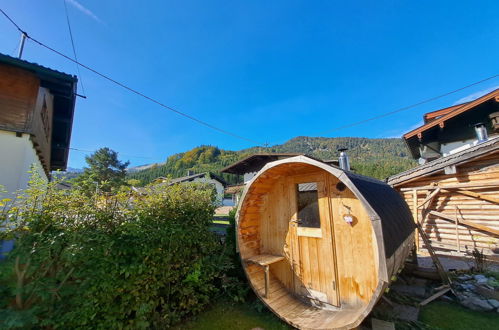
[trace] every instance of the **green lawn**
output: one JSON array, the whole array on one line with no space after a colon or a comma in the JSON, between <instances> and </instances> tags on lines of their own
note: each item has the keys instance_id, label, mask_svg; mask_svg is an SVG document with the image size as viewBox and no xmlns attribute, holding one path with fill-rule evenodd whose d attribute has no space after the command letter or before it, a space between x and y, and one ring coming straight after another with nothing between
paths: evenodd
<instances>
[{"instance_id":1,"label":"green lawn","mask_svg":"<svg viewBox=\"0 0 499 330\"><path fill-rule=\"evenodd\" d=\"M210 307L206 311L175 327L175 330L191 329L208 330L229 329L240 330L250 330L256 328L261 328L266 330L281 329L292 329L265 308L260 312L254 307L255 303L238 304L221 300ZM456 304L452 304L444 302L436 301L422 308L419 321L434 329L471 330L486 330L491 329L495 330L499 329L499 313L491 313L477 312L466 309Z\"/></svg>"},{"instance_id":2,"label":"green lawn","mask_svg":"<svg viewBox=\"0 0 499 330\"><path fill-rule=\"evenodd\" d=\"M439 301L435 301L422 308L419 319L420 321L433 327L442 329L463 330L478 330L499 329L499 313L488 312L490 313L472 311L459 305Z\"/></svg>"},{"instance_id":3,"label":"green lawn","mask_svg":"<svg viewBox=\"0 0 499 330\"><path fill-rule=\"evenodd\" d=\"M173 328L177 330L186 329L213 330L224 329L233 329L250 330L254 328L262 328L266 330L271 330L292 329L281 321L269 311L265 308L260 312L254 307L254 303L239 304L225 301L220 301L210 307L204 312Z\"/></svg>"},{"instance_id":4,"label":"green lawn","mask_svg":"<svg viewBox=\"0 0 499 330\"><path fill-rule=\"evenodd\" d=\"M213 220L213 223L217 224L221 224L228 225L230 224L230 222L225 220Z\"/></svg>"}]
</instances>

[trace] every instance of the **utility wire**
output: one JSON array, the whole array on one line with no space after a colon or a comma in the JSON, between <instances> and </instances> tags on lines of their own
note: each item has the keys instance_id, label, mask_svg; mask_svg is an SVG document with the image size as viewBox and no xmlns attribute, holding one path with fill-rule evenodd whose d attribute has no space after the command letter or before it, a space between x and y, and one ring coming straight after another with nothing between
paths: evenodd
<instances>
[{"instance_id":1,"label":"utility wire","mask_svg":"<svg viewBox=\"0 0 499 330\"><path fill-rule=\"evenodd\" d=\"M71 43L75 61L77 62L78 61L76 52L75 47L72 31L68 13L67 2L66 0L63 0L65 11L66 19L68 27ZM84 87L83 80L78 63L76 66L79 78L80 83L82 90L84 96L86 96L85 88Z\"/></svg>"},{"instance_id":2,"label":"utility wire","mask_svg":"<svg viewBox=\"0 0 499 330\"><path fill-rule=\"evenodd\" d=\"M1 8L0 7L0 10L5 17L22 33L26 34L27 36L27 33L20 28Z\"/></svg>"},{"instance_id":3,"label":"utility wire","mask_svg":"<svg viewBox=\"0 0 499 330\"><path fill-rule=\"evenodd\" d=\"M139 156L121 153L119 152L117 153L123 156L134 158L141 158L146 159L159 160L160 158L155 157ZM58 149L67 149L75 151L83 152L88 153L95 153L96 151L82 149L70 147L66 148L62 147L58 147Z\"/></svg>"},{"instance_id":4,"label":"utility wire","mask_svg":"<svg viewBox=\"0 0 499 330\"><path fill-rule=\"evenodd\" d=\"M159 160L164 161L164 159L159 157L140 156L123 153L117 151L117 152L120 156L124 156L132 158L138 158L155 160ZM79 148L69 147L56 146L55 148L57 149L64 150L69 150L81 152L86 153L94 153L98 150L88 150Z\"/></svg>"},{"instance_id":5,"label":"utility wire","mask_svg":"<svg viewBox=\"0 0 499 330\"><path fill-rule=\"evenodd\" d=\"M375 120L396 114L397 113L405 111L426 103L428 103L436 100L450 95L471 87L482 83L489 80L499 77L499 74L495 74L497 75L490 76L481 80L474 82L465 86L445 93L434 97L429 98L407 106L402 107L392 111L385 113L369 118L359 121L334 128L330 130L325 131L318 133L319 135L326 134L347 128L356 126Z\"/></svg>"},{"instance_id":6,"label":"utility wire","mask_svg":"<svg viewBox=\"0 0 499 330\"><path fill-rule=\"evenodd\" d=\"M0 8L1 13L21 32L25 34L30 39L41 46L67 59L108 80L142 97L167 109L191 120L227 135L235 137L239 139L254 143L261 146L267 146L269 143L261 143L257 141L243 137L231 132L219 128L185 113L181 112L158 101L142 93L119 82L77 61L54 49L31 37L23 30ZM492 79L499 77L499 73L457 89L418 102L401 108L369 118L349 124L340 126L329 130L318 133L318 135L328 134L340 130L360 125L375 120L393 115L436 100L442 98Z\"/></svg>"},{"instance_id":7,"label":"utility wire","mask_svg":"<svg viewBox=\"0 0 499 330\"><path fill-rule=\"evenodd\" d=\"M65 58L70 61L75 63L101 77L121 87L146 99L170 111L207 127L211 129L232 137L259 145L263 145L263 143L239 135L221 128L215 126L211 124L186 113L180 111L142 93L104 74L99 72L96 70L64 54L34 38L29 35L23 30L0 8L0 12L17 28L19 32L24 33L26 37L41 46Z\"/></svg>"}]
</instances>

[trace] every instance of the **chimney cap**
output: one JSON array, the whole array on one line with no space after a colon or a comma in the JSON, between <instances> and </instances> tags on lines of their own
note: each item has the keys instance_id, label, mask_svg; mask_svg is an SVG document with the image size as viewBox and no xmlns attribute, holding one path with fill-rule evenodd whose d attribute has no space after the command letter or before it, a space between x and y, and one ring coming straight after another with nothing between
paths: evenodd
<instances>
[{"instance_id":1,"label":"chimney cap","mask_svg":"<svg viewBox=\"0 0 499 330\"><path fill-rule=\"evenodd\" d=\"M341 147L336 150L342 152L344 151L347 151L349 149L345 147Z\"/></svg>"}]
</instances>

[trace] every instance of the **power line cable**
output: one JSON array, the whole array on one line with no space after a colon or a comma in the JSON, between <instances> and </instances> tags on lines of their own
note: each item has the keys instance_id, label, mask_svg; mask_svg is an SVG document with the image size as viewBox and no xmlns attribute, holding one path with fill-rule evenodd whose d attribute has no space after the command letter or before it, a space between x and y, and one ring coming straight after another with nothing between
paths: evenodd
<instances>
[{"instance_id":1,"label":"power line cable","mask_svg":"<svg viewBox=\"0 0 499 330\"><path fill-rule=\"evenodd\" d=\"M75 61L78 61L76 52L75 47L72 31L68 13L67 2L67 0L63 0L65 11L66 19L68 27L71 43ZM84 96L86 96L85 87L84 89L83 79L81 74L80 69L78 64L76 64L78 75L80 79L79 80L82 90Z\"/></svg>"},{"instance_id":2,"label":"power line cable","mask_svg":"<svg viewBox=\"0 0 499 330\"><path fill-rule=\"evenodd\" d=\"M24 33L27 37L29 39L41 46L75 63L101 77L121 87L146 99L170 111L207 127L211 129L232 137L259 145L263 145L263 143L244 137L211 124L186 113L182 112L140 92L102 73L86 65L79 62L34 38L29 35L23 30L0 8L0 10L5 17L22 33Z\"/></svg>"},{"instance_id":3,"label":"power line cable","mask_svg":"<svg viewBox=\"0 0 499 330\"><path fill-rule=\"evenodd\" d=\"M178 114L224 134L229 135L250 142L255 143L261 146L266 146L270 143L261 143L257 141L243 137L231 132L219 128L185 113L181 112L158 101L142 93L119 82L79 62L31 37L23 30L1 9L0 10L2 13L20 32L25 34L30 39L41 46L67 59L108 80L140 96L169 110ZM420 101L416 103L385 113L369 118L349 124L340 126L333 129L318 133L319 135L326 134L347 128L356 126L401 112L408 110L423 104L428 103L471 87L492 79L499 77L499 73L486 78L446 93Z\"/></svg>"},{"instance_id":4,"label":"power line cable","mask_svg":"<svg viewBox=\"0 0 499 330\"><path fill-rule=\"evenodd\" d=\"M158 160L161 158L155 157L141 156L133 155L117 152L119 155L134 158L140 158L147 159ZM70 147L66 148L62 147L57 147L60 149L67 149L75 151L83 152L88 153L94 153L97 151L93 150L88 150L77 148Z\"/></svg>"},{"instance_id":5,"label":"power line cable","mask_svg":"<svg viewBox=\"0 0 499 330\"><path fill-rule=\"evenodd\" d=\"M0 7L0 10L5 17L22 33L27 35L27 33L19 27L20 26L16 24L5 12L6 11L3 11Z\"/></svg>"},{"instance_id":6,"label":"power line cable","mask_svg":"<svg viewBox=\"0 0 499 330\"><path fill-rule=\"evenodd\" d=\"M407 106L402 107L392 111L388 112L369 118L349 124L344 125L325 131L318 133L319 135L326 134L347 128L356 126L375 120L396 114L397 113L405 111L426 103L428 103L436 100L450 95L492 79L499 77L499 74L495 74L497 75L490 76L481 80L474 82L465 86L445 93L434 97L429 98Z\"/></svg>"},{"instance_id":7,"label":"power line cable","mask_svg":"<svg viewBox=\"0 0 499 330\"><path fill-rule=\"evenodd\" d=\"M164 159L160 157L155 157L143 156L133 155L125 153L122 153L118 151L116 151L120 156L124 156L134 158L138 158L155 160L159 160L164 161ZM90 150L78 148L70 147L55 146L56 149L65 150L69 150L81 152L86 153L94 153L98 150Z\"/></svg>"}]
</instances>

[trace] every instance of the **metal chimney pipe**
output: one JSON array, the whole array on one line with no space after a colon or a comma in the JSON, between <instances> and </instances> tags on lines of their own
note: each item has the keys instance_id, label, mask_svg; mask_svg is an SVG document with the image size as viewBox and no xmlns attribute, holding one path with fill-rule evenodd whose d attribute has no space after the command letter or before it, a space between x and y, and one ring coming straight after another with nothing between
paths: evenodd
<instances>
[{"instance_id":1,"label":"metal chimney pipe","mask_svg":"<svg viewBox=\"0 0 499 330\"><path fill-rule=\"evenodd\" d=\"M339 167L344 170L346 171L350 171L349 157L348 156L346 152L349 149L347 148L339 148L338 151L340 151L339 162Z\"/></svg>"},{"instance_id":2,"label":"metal chimney pipe","mask_svg":"<svg viewBox=\"0 0 499 330\"><path fill-rule=\"evenodd\" d=\"M488 137L487 130L484 124L482 123L478 123L474 125L476 136L477 134L478 143L482 143L488 140Z\"/></svg>"},{"instance_id":3,"label":"metal chimney pipe","mask_svg":"<svg viewBox=\"0 0 499 330\"><path fill-rule=\"evenodd\" d=\"M25 42L27 35L23 32L21 36L21 39L19 47L18 58L21 59L24 47Z\"/></svg>"}]
</instances>

